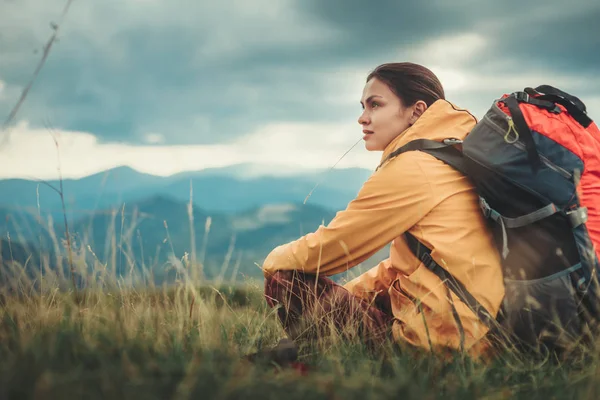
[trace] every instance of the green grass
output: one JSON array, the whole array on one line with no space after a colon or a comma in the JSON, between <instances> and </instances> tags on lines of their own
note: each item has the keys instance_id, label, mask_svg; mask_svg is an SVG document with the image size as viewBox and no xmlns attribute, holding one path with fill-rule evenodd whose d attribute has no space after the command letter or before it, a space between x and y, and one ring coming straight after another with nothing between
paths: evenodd
<instances>
[{"instance_id":1,"label":"green grass","mask_svg":"<svg viewBox=\"0 0 600 400\"><path fill-rule=\"evenodd\" d=\"M42 295L6 296L1 299L0 324L0 398L73 399L78 398L177 399L181 398L224 399L291 399L468 398L597 398L600 386L597 356L584 361L573 360L568 364L547 363L527 364L507 354L491 363L483 364L458 356L447 359L389 344L389 350L379 355L369 354L359 341L330 340L302 348L300 359L310 367L305 376L293 369L264 364L251 364L242 358L246 354L275 343L284 335L272 310L263 303L259 282L233 290L204 287L201 291L185 283L173 288L136 291L129 290L81 292L76 302L72 293L49 290Z\"/></svg>"},{"instance_id":2,"label":"green grass","mask_svg":"<svg viewBox=\"0 0 600 400\"><path fill-rule=\"evenodd\" d=\"M162 266L146 269L127 253L127 245L113 241L107 262L101 259L85 244L55 239L54 253L58 265L65 265L66 269L52 270L44 256L24 267L14 262L0 262L0 399L222 399L403 399L407 398L428 399L446 398L475 399L541 399L600 398L600 354L595 347L561 362L524 360L515 354L501 354L491 362L485 363L457 355L445 357L391 343L384 343L384 352L370 354L359 340L332 335L329 339L301 347L300 361L309 366L307 374L272 364L250 364L243 356L274 344L285 335L276 317L276 311L267 307L263 297L261 281L238 282L219 278L211 284L200 277L204 259L186 255L164 266L173 277L170 285L155 284L153 272ZM130 275L115 277L115 259L123 257ZM107 240L115 237L114 232L107 232Z\"/></svg>"}]
</instances>

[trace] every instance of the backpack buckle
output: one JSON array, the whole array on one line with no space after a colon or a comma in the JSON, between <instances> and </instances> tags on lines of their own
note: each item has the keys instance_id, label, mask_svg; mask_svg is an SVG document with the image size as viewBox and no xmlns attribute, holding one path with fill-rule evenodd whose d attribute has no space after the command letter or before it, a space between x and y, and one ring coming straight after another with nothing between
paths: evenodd
<instances>
[{"instance_id":1,"label":"backpack buckle","mask_svg":"<svg viewBox=\"0 0 600 400\"><path fill-rule=\"evenodd\" d=\"M524 92L516 92L515 94L514 92L514 97L520 102L524 102L528 103L530 100L530 96L528 93Z\"/></svg>"},{"instance_id":2,"label":"backpack buckle","mask_svg":"<svg viewBox=\"0 0 600 400\"><path fill-rule=\"evenodd\" d=\"M424 253L421 257L421 261L425 266L427 268L432 271L438 266L437 262L433 259L429 253Z\"/></svg>"},{"instance_id":3,"label":"backpack buckle","mask_svg":"<svg viewBox=\"0 0 600 400\"><path fill-rule=\"evenodd\" d=\"M558 105L555 105L553 109L549 110L551 113L556 114L560 114L562 111Z\"/></svg>"},{"instance_id":4,"label":"backpack buckle","mask_svg":"<svg viewBox=\"0 0 600 400\"><path fill-rule=\"evenodd\" d=\"M462 144L463 142L462 140L455 138L448 138L441 141L446 145L451 145Z\"/></svg>"},{"instance_id":5,"label":"backpack buckle","mask_svg":"<svg viewBox=\"0 0 600 400\"><path fill-rule=\"evenodd\" d=\"M573 210L566 212L566 216L567 216L572 227L575 228L587 222L588 218L588 211L586 207L580 207Z\"/></svg>"},{"instance_id":6,"label":"backpack buckle","mask_svg":"<svg viewBox=\"0 0 600 400\"><path fill-rule=\"evenodd\" d=\"M479 205L485 217L488 219L490 218L492 209L484 198L480 196L479 199Z\"/></svg>"}]
</instances>

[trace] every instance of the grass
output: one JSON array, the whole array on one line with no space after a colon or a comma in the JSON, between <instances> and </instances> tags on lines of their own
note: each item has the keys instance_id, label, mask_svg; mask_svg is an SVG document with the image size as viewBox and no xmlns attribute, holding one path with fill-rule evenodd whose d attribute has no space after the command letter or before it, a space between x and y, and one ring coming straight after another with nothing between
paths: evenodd
<instances>
[{"instance_id":1,"label":"grass","mask_svg":"<svg viewBox=\"0 0 600 400\"><path fill-rule=\"evenodd\" d=\"M197 288L184 282L172 287L150 290L123 289L112 291L81 291L77 300L70 291L49 290L41 295L5 296L1 298L0 325L0 398L72 399L77 398L177 399L181 398L232 399L242 398L281 399L462 398L596 398L600 388L598 361L595 355L588 360L573 361L569 364L546 363L528 364L506 355L491 363L483 364L458 356L446 359L389 344L389 351L382 355L369 354L359 341L330 340L302 348L300 358L309 368L308 373L266 364L250 364L242 356L265 346L273 345L284 335L272 310L265 306L259 284L253 283L237 288Z\"/></svg>"},{"instance_id":2,"label":"grass","mask_svg":"<svg viewBox=\"0 0 600 400\"><path fill-rule=\"evenodd\" d=\"M600 361L595 347L562 362L524 360L511 353L502 354L492 362L484 363L457 355L443 357L388 342L382 354L370 354L360 341L332 335L329 339L301 347L300 361L308 366L307 372L265 363L252 364L244 359L245 355L275 344L285 335L277 320L276 311L267 307L263 297L261 281L232 282L219 279L215 282L204 281L195 271L202 268L202 259L184 257L173 261L174 281L161 285L152 285L151 276L129 257L125 257L131 276L113 276L116 253L126 247L119 244L107 262L100 260L86 245L56 240L54 255L66 259L68 245L74 247L70 263L63 271L52 271L45 265L24 267L4 259L0 289L0 399L96 399L272 399L367 399L438 398L535 399L598 398L600 393Z\"/></svg>"}]
</instances>

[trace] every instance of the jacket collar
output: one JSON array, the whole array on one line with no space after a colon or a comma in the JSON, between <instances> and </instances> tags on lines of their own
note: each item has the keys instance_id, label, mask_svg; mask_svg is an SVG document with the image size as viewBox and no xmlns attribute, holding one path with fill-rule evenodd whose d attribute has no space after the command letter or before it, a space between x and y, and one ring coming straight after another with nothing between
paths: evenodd
<instances>
[{"instance_id":1,"label":"jacket collar","mask_svg":"<svg viewBox=\"0 0 600 400\"><path fill-rule=\"evenodd\" d=\"M426 139L439 141L449 138L455 138L463 140L478 121L469 111L457 107L447 100L437 100L427 109L415 123L391 141L385 148L381 158L381 163L394 151L411 141L417 139Z\"/></svg>"}]
</instances>

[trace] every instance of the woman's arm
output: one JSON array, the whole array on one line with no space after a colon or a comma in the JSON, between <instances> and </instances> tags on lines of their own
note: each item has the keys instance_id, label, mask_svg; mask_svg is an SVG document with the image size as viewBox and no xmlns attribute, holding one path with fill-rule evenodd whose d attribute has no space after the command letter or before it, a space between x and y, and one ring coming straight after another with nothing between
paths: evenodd
<instances>
[{"instance_id":1,"label":"woman's arm","mask_svg":"<svg viewBox=\"0 0 600 400\"><path fill-rule=\"evenodd\" d=\"M367 259L391 241L405 232L431 210L436 203L431 186L420 163L426 155L416 151L403 154L388 163L373 174L363 186L357 196L344 211L338 212L329 225L319 227L316 231L275 249L268 255L263 264L263 273L267 276L278 270L300 270L306 273L332 275L346 271Z\"/></svg>"}]
</instances>

